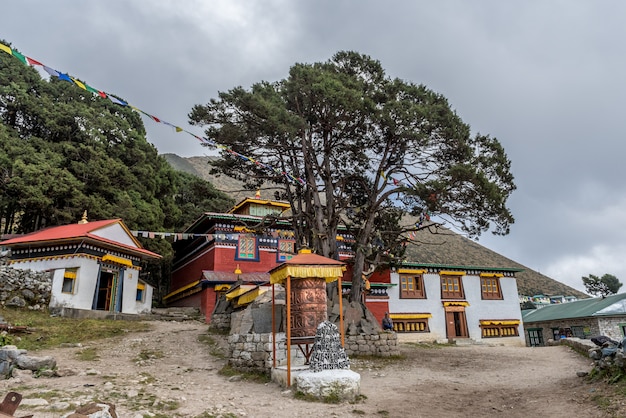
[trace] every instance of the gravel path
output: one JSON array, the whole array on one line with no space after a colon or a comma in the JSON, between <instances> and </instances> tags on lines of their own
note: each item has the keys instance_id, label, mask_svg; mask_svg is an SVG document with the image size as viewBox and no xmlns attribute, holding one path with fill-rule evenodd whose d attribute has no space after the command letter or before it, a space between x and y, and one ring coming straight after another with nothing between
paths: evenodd
<instances>
[{"instance_id":1,"label":"gravel path","mask_svg":"<svg viewBox=\"0 0 626 418\"><path fill-rule=\"evenodd\" d=\"M60 417L79 405L95 400L115 403L119 418L170 417L208 418L213 417L340 417L361 416L384 417L469 417L504 416L508 418L536 416L557 417L565 416L588 417L620 416L616 411L612 415L599 409L591 399L603 390L603 385L591 385L575 374L579 371L591 371L591 362L563 346L536 348L489 346L430 347L402 346L403 359L397 360L351 359L352 369L360 374L362 400L356 403L333 404L313 403L295 399L290 391L273 383L255 383L222 376L217 373L227 362L215 354L218 347L199 340L207 337L207 325L196 322L153 321L151 331L85 344L81 347L66 347L29 354L38 356L51 355L56 358L58 368L63 377L39 378L24 376L0 382L4 391L15 390L25 396L16 413L17 417L31 413L36 418ZM89 361L80 360L77 354L85 351L97 354L97 359ZM223 345L225 337L212 335L207 338Z\"/></svg>"}]
</instances>

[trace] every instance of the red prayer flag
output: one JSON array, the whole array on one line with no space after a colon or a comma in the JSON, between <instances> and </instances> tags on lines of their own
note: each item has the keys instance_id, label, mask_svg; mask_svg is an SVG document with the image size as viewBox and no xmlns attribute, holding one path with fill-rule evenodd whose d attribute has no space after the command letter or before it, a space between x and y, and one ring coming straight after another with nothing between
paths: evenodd
<instances>
[{"instance_id":1,"label":"red prayer flag","mask_svg":"<svg viewBox=\"0 0 626 418\"><path fill-rule=\"evenodd\" d=\"M26 57L28 64L30 64L32 66L36 65L43 66L43 64L29 57Z\"/></svg>"}]
</instances>

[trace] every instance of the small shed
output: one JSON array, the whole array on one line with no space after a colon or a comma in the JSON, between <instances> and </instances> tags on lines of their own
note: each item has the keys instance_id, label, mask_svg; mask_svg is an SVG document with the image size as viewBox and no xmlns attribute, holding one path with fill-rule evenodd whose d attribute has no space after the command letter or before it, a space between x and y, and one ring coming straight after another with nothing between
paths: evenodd
<instances>
[{"instance_id":1,"label":"small shed","mask_svg":"<svg viewBox=\"0 0 626 418\"><path fill-rule=\"evenodd\" d=\"M88 222L85 214L82 220L74 224L52 227L0 242L0 246L11 251L8 266L18 269L38 271L50 271L52 276L52 289L50 309L63 314L76 314L80 311L64 312L68 308L75 310L104 311L110 313L138 314L150 312L152 305L152 287L140 278L141 264L144 260L161 259L160 255L144 249L120 219L103 220Z\"/></svg>"},{"instance_id":2,"label":"small shed","mask_svg":"<svg viewBox=\"0 0 626 418\"><path fill-rule=\"evenodd\" d=\"M603 297L591 298L565 303L550 305L536 309L523 311L522 315L526 334L526 346L544 346L549 339L556 339L569 337L590 338L594 336L603 335L619 341L626 335L626 293L622 293Z\"/></svg>"}]
</instances>

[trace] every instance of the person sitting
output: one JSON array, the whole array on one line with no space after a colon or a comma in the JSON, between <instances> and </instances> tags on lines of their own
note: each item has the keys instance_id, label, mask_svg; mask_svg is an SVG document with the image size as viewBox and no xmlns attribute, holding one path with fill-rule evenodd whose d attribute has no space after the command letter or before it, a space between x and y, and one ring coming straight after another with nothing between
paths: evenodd
<instances>
[{"instance_id":1,"label":"person sitting","mask_svg":"<svg viewBox=\"0 0 626 418\"><path fill-rule=\"evenodd\" d=\"M387 331L388 330L393 330L393 322L391 318L389 316L388 312L385 312L385 315L382 321L382 324L383 330Z\"/></svg>"}]
</instances>

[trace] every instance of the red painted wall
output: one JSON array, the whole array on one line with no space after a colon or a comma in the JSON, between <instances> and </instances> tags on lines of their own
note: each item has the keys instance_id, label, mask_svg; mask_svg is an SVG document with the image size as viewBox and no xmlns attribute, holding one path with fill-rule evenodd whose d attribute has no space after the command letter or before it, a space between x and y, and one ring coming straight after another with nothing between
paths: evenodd
<instances>
[{"instance_id":1,"label":"red painted wall","mask_svg":"<svg viewBox=\"0 0 626 418\"><path fill-rule=\"evenodd\" d=\"M385 269L383 270L378 270L373 273L372 274L368 280L372 283L390 283L390 271L389 269Z\"/></svg>"},{"instance_id":2,"label":"red painted wall","mask_svg":"<svg viewBox=\"0 0 626 418\"><path fill-rule=\"evenodd\" d=\"M200 307L201 305L201 295L199 292L185 298L177 300L173 302L168 304L168 306L183 307Z\"/></svg>"},{"instance_id":3,"label":"red painted wall","mask_svg":"<svg viewBox=\"0 0 626 418\"><path fill-rule=\"evenodd\" d=\"M201 304L200 308L201 312L205 318L205 323L210 323L212 314L215 308L218 296L214 289L215 288L207 288L201 292Z\"/></svg>"},{"instance_id":4,"label":"red painted wall","mask_svg":"<svg viewBox=\"0 0 626 418\"><path fill-rule=\"evenodd\" d=\"M211 270L218 271L228 271L233 272L239 265L239 267L243 273L263 272L263 273L267 272L281 263L276 263L276 252L264 251L259 251L259 260L236 260L236 247L229 247L227 248L215 248L215 267Z\"/></svg>"},{"instance_id":5,"label":"red painted wall","mask_svg":"<svg viewBox=\"0 0 626 418\"><path fill-rule=\"evenodd\" d=\"M389 308L388 301L384 301L368 302L366 299L366 305L370 312L375 316L378 321L379 325L381 325L385 312L389 312Z\"/></svg>"},{"instance_id":6,"label":"red painted wall","mask_svg":"<svg viewBox=\"0 0 626 418\"><path fill-rule=\"evenodd\" d=\"M170 291L174 291L182 287L201 279L203 270L214 270L214 252L211 247L207 249L190 262L172 272L171 278Z\"/></svg>"}]
</instances>

